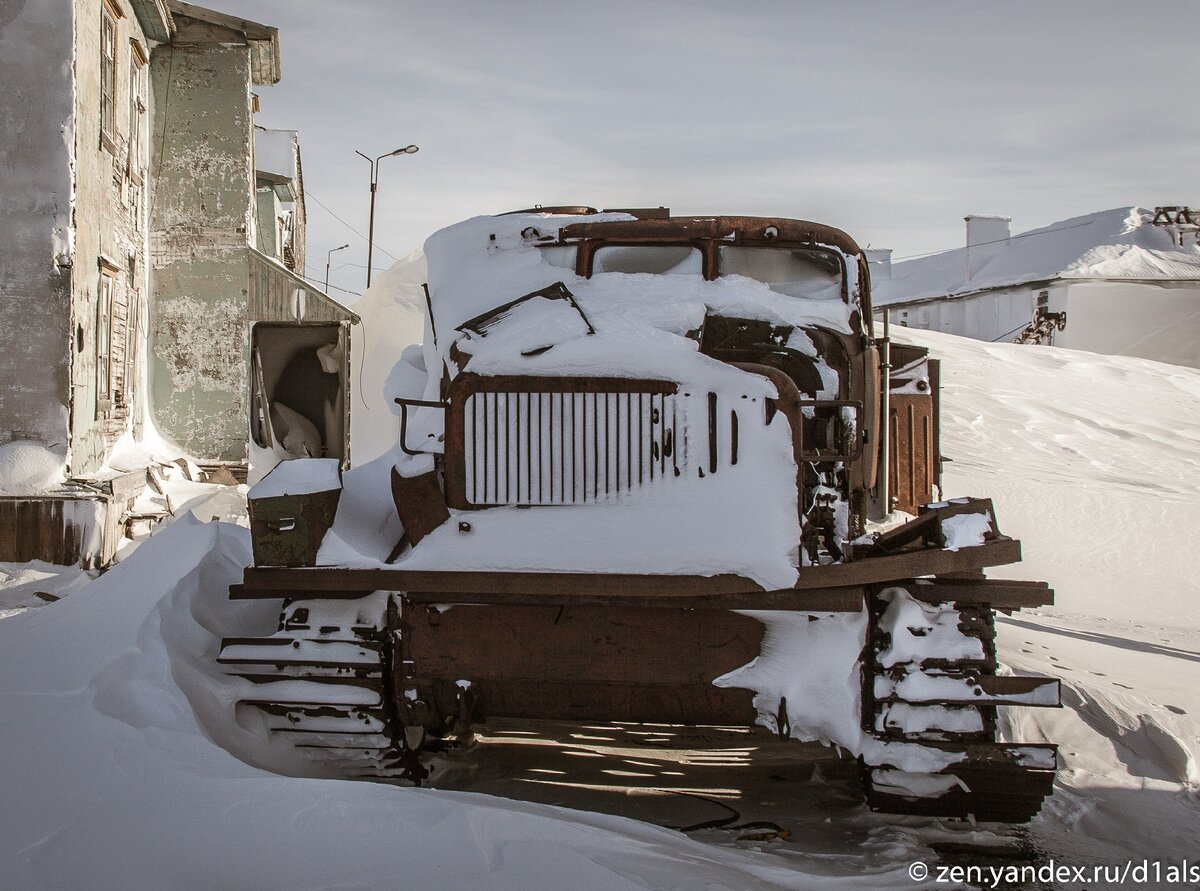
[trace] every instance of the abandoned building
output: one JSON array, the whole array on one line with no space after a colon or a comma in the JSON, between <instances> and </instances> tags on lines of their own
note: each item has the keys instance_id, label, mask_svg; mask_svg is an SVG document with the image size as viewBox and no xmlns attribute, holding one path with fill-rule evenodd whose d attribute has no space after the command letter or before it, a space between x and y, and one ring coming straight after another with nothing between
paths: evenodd
<instances>
[{"instance_id":1,"label":"abandoned building","mask_svg":"<svg viewBox=\"0 0 1200 891\"><path fill-rule=\"evenodd\" d=\"M966 247L892 265L889 251L870 251L876 310L888 307L894 324L947 332L992 342L1014 341L1043 343L1107 354L1132 356L1200 368L1200 250L1197 246L1200 212L1181 207L1124 207L1057 222L1046 227L1012 235L1008 217L975 215L966 217Z\"/></svg>"},{"instance_id":2,"label":"abandoned building","mask_svg":"<svg viewBox=\"0 0 1200 891\"><path fill-rule=\"evenodd\" d=\"M37 559L94 566L110 561L132 500L146 484L146 467L110 467L109 458L121 439L139 440L153 427L202 465L223 463L241 476L249 463L251 379L264 412L255 429L264 462L296 451L345 457L348 452L344 407L349 375L349 325L356 317L303 279L304 197L298 138L293 131L268 131L255 126L256 87L281 79L277 29L171 0L26 0L0 8L0 77L6 85L0 131L0 234L7 248L0 275L3 351L0 366L0 561ZM329 407L298 406L290 375L312 376L319 367Z\"/></svg>"}]
</instances>

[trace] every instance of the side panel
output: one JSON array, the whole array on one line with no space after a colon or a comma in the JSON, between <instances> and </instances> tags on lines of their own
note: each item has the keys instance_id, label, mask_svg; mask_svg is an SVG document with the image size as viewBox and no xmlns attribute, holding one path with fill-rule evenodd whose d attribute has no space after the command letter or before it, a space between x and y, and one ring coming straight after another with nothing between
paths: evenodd
<instances>
[{"instance_id":1,"label":"side panel","mask_svg":"<svg viewBox=\"0 0 1200 891\"><path fill-rule=\"evenodd\" d=\"M456 682L468 681L484 715L575 720L609 720L711 724L752 724L755 716L751 691L713 687L712 680L751 661L759 654L764 625L753 619L730 611L590 606L456 606L441 612L434 606L406 605L402 624L403 668L398 689L413 689L442 715L455 713Z\"/></svg>"},{"instance_id":2,"label":"side panel","mask_svg":"<svg viewBox=\"0 0 1200 891\"><path fill-rule=\"evenodd\" d=\"M892 494L897 508L916 515L919 506L932 501L932 487L935 481L935 425L933 401L930 395L893 395L891 399L890 424Z\"/></svg>"}]
</instances>

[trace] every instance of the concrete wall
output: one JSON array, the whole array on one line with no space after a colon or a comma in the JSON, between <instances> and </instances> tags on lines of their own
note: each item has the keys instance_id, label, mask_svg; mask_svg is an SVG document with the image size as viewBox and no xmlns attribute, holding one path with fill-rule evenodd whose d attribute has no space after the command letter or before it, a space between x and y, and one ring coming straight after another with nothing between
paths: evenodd
<instances>
[{"instance_id":1,"label":"concrete wall","mask_svg":"<svg viewBox=\"0 0 1200 891\"><path fill-rule=\"evenodd\" d=\"M249 248L254 218L250 50L233 31L225 35L179 15L174 45L158 47L153 54L155 168L151 246L155 295L151 314L150 363L153 412L161 429L198 458L242 462L246 459L249 332L247 309Z\"/></svg>"},{"instance_id":2,"label":"concrete wall","mask_svg":"<svg viewBox=\"0 0 1200 891\"><path fill-rule=\"evenodd\" d=\"M67 452L71 357L72 199L71 156L74 142L73 55L73 20L71 0L5 0L0 5L0 79L4 95L0 103L0 281L0 443L28 439Z\"/></svg>"},{"instance_id":3,"label":"concrete wall","mask_svg":"<svg viewBox=\"0 0 1200 891\"><path fill-rule=\"evenodd\" d=\"M71 473L84 474L95 470L104 462L106 451L125 430L141 425L143 393L138 378L136 353L139 345L138 316L150 296L146 257L148 134L144 131L139 154L131 154L133 120L130 111L132 40L148 55L148 43L128 0L113 0L122 15L116 17L116 86L111 139L102 138L100 114L101 66L101 0L76 0L75 191L75 257L71 298L74 327L84 334L72 351L71 372ZM110 397L101 401L97 357L100 326L106 326L109 334ZM110 319L97 312L102 268L113 282Z\"/></svg>"}]
</instances>

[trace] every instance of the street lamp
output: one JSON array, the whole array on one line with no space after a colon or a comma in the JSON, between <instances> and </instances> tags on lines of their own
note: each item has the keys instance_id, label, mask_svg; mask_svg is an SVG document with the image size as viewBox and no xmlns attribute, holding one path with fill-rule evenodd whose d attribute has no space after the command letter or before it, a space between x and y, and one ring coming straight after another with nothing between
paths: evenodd
<instances>
[{"instance_id":1,"label":"street lamp","mask_svg":"<svg viewBox=\"0 0 1200 891\"><path fill-rule=\"evenodd\" d=\"M331 259L332 253L348 248L350 244L345 244L341 246L330 250L327 254L327 260L324 289L327 294L329 286L329 282Z\"/></svg>"},{"instance_id":2,"label":"street lamp","mask_svg":"<svg viewBox=\"0 0 1200 891\"><path fill-rule=\"evenodd\" d=\"M382 158L386 157L416 153L419 149L417 145L412 144L381 155L373 159L361 152L356 150L356 154L367 160L371 165L371 174L370 189L371 193L368 241L367 288L371 282L373 247L373 235L375 208L375 202L378 180L377 175L378 163Z\"/></svg>"}]
</instances>

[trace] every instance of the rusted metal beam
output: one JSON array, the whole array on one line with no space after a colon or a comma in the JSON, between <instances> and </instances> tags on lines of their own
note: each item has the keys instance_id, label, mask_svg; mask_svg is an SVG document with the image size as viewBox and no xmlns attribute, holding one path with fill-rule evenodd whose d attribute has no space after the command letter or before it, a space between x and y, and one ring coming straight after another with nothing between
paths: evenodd
<instances>
[{"instance_id":1,"label":"rusted metal beam","mask_svg":"<svg viewBox=\"0 0 1200 891\"><path fill-rule=\"evenodd\" d=\"M996 609L1008 610L1048 606L1054 604L1054 592L1045 582L1008 580L976 579L956 579L950 580L936 579L902 584L911 596L924 602L937 603L953 601L960 605L971 604L986 604Z\"/></svg>"},{"instance_id":2,"label":"rusted metal beam","mask_svg":"<svg viewBox=\"0 0 1200 891\"><path fill-rule=\"evenodd\" d=\"M779 218L740 216L684 217L677 216L666 219L577 223L564 227L560 233L560 241L593 240L613 242L632 241L637 244L658 241L720 240L728 241L732 235L734 244L759 243L771 246L824 245L835 247L848 255L858 255L861 249L850 236L838 229L814 222Z\"/></svg>"},{"instance_id":3,"label":"rusted metal beam","mask_svg":"<svg viewBox=\"0 0 1200 891\"><path fill-rule=\"evenodd\" d=\"M630 607L671 607L693 609L779 610L822 612L856 612L863 608L865 592L864 586L850 586L842 588L818 589L798 589L701 595L669 593L630 595L618 593L601 594L564 591L545 593L406 592L405 597L411 603L472 603L476 604L546 606L575 605L596 605Z\"/></svg>"},{"instance_id":4,"label":"rusted metal beam","mask_svg":"<svg viewBox=\"0 0 1200 891\"><path fill-rule=\"evenodd\" d=\"M326 592L380 590L437 592L443 594L462 592L509 594L537 593L565 596L570 593L652 596L729 594L763 591L754 581L735 575L691 576L541 572L501 572L409 570L394 568L360 569L341 567L292 568L288 567L247 567L240 592L246 600L252 591L274 592L263 596L293 596L292 592L308 592L331 596Z\"/></svg>"},{"instance_id":5,"label":"rusted metal beam","mask_svg":"<svg viewBox=\"0 0 1200 891\"><path fill-rule=\"evenodd\" d=\"M551 595L563 600L574 596L681 597L705 598L717 595L768 593L753 581L737 575L698 576L537 572L497 572L408 570L397 568L363 569L332 567L247 567L241 586L231 586L230 597L236 599L283 597L297 598L309 593L325 597L357 597L367 590L413 591L445 595L463 594ZM1000 536L983 544L954 551L923 549L846 563L803 567L794 591L815 591L851 588L888 581L1020 562L1020 542Z\"/></svg>"}]
</instances>

